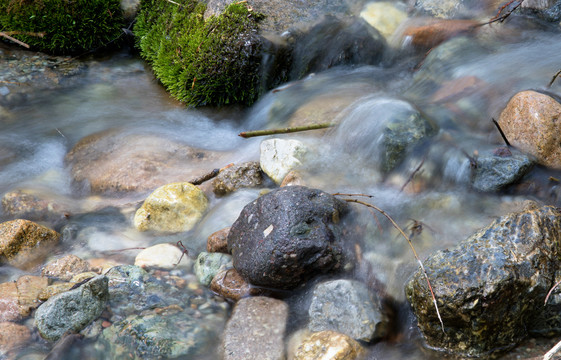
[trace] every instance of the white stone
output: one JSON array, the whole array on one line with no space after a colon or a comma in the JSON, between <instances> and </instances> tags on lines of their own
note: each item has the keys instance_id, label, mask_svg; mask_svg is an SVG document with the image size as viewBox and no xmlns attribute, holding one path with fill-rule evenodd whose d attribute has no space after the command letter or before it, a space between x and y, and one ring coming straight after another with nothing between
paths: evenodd
<instances>
[{"instance_id":1,"label":"white stone","mask_svg":"<svg viewBox=\"0 0 561 360\"><path fill-rule=\"evenodd\" d=\"M278 184L282 183L285 176L291 171L301 166L306 154L308 151L307 147L301 142L296 140L270 139L261 142L260 149L260 165L262 170L272 179Z\"/></svg>"},{"instance_id":2,"label":"white stone","mask_svg":"<svg viewBox=\"0 0 561 360\"><path fill-rule=\"evenodd\" d=\"M159 244L147 248L143 250L136 256L134 265L145 268L157 268L169 270L177 268L190 268L192 264L192 260L187 256L183 256L180 263L179 261L183 253L179 248L171 244L165 243Z\"/></svg>"}]
</instances>

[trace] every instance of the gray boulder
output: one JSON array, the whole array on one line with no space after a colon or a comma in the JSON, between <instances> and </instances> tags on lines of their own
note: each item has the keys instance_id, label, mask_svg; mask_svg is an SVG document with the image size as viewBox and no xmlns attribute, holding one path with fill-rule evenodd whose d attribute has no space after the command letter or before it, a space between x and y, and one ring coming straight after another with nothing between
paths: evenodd
<instances>
[{"instance_id":1,"label":"gray boulder","mask_svg":"<svg viewBox=\"0 0 561 360\"><path fill-rule=\"evenodd\" d=\"M384 311L380 300L375 294L371 293L363 283L351 280L334 280L318 284L314 289L309 310L309 321L308 328L313 332L331 330L345 334L355 339L368 342L386 336L388 329L388 319Z\"/></svg>"},{"instance_id":2,"label":"gray boulder","mask_svg":"<svg viewBox=\"0 0 561 360\"><path fill-rule=\"evenodd\" d=\"M234 268L253 285L284 289L295 288L317 274L341 270L351 257L352 252L347 249L351 242L344 234L345 229L342 222L349 211L348 204L322 191L299 186L290 186L275 190L246 205L232 226L228 236L228 247L233 257Z\"/></svg>"},{"instance_id":3,"label":"gray boulder","mask_svg":"<svg viewBox=\"0 0 561 360\"><path fill-rule=\"evenodd\" d=\"M498 191L520 180L524 175L530 171L534 163L530 157L514 149L502 148L497 148L494 153L487 153L477 158L477 166L474 170L472 187L480 191L487 192Z\"/></svg>"},{"instance_id":4,"label":"gray boulder","mask_svg":"<svg viewBox=\"0 0 561 360\"><path fill-rule=\"evenodd\" d=\"M102 275L94 278L78 288L53 296L38 308L35 315L35 322L41 336L47 340L52 341L56 341L68 331L77 332L81 330L94 320L100 316L105 307L109 297L108 288L108 278Z\"/></svg>"},{"instance_id":5,"label":"gray boulder","mask_svg":"<svg viewBox=\"0 0 561 360\"><path fill-rule=\"evenodd\" d=\"M419 270L406 285L406 295L418 320L418 325L429 347L459 354L463 356L484 356L513 347L531 333L550 334L561 331L561 303L554 295L544 307L546 297L556 280L556 274L561 265L561 253L559 245L561 238L561 209L549 206L545 206L503 216L451 249L438 252L423 262L437 300L445 331L441 327L424 275Z\"/></svg>"}]
</instances>

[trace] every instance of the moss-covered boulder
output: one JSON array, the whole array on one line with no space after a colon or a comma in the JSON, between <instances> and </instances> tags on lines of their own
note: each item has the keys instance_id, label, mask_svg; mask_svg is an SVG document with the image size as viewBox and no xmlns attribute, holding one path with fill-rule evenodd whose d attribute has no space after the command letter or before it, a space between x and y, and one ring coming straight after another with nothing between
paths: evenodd
<instances>
[{"instance_id":1,"label":"moss-covered boulder","mask_svg":"<svg viewBox=\"0 0 561 360\"><path fill-rule=\"evenodd\" d=\"M11 33L13 37L25 43L38 50L50 53L65 54L72 54L96 49L110 44L115 44L120 37L124 23L122 12L119 0L0 0L0 31Z\"/></svg>"},{"instance_id":2,"label":"moss-covered boulder","mask_svg":"<svg viewBox=\"0 0 561 360\"><path fill-rule=\"evenodd\" d=\"M155 74L173 97L191 106L210 105L221 105L233 103L251 104L257 97L259 90L260 53L262 42L257 33L260 15L249 10L245 3L236 3L228 6L221 15L203 19L206 5L195 0L179 0L175 2L156 0L144 0L141 5L141 10L134 28L137 44L141 51L141 55L151 64Z\"/></svg>"}]
</instances>

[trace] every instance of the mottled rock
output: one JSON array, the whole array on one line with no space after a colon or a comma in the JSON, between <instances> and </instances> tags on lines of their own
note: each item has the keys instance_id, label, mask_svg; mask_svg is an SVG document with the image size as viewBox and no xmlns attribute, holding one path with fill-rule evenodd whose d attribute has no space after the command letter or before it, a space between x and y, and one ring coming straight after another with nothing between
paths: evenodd
<instances>
[{"instance_id":1,"label":"mottled rock","mask_svg":"<svg viewBox=\"0 0 561 360\"><path fill-rule=\"evenodd\" d=\"M17 281L8 282L0 284L0 322L7 321L17 321L24 317L29 316L32 311L39 305L38 297L41 291L48 286L48 279L44 277L25 275L20 277Z\"/></svg>"},{"instance_id":2,"label":"mottled rock","mask_svg":"<svg viewBox=\"0 0 561 360\"><path fill-rule=\"evenodd\" d=\"M334 272L342 269L348 260L352 258L352 253L348 247L351 241L343 235L345 228L342 221L349 211L348 204L322 191L299 186L290 186L274 190L246 205L232 226L228 238L228 247L233 257L234 268L253 285L274 288L290 289L298 286L315 275L322 273Z\"/></svg>"},{"instance_id":3,"label":"mottled rock","mask_svg":"<svg viewBox=\"0 0 561 360\"><path fill-rule=\"evenodd\" d=\"M72 254L70 254L63 257L50 262L44 266L41 272L42 275L48 277L53 277L58 278L65 281L69 281L74 275L85 272L89 271L89 263Z\"/></svg>"},{"instance_id":4,"label":"mottled rock","mask_svg":"<svg viewBox=\"0 0 561 360\"><path fill-rule=\"evenodd\" d=\"M312 332L331 330L345 334L355 339L367 342L384 337L388 330L388 319L382 307L381 299L369 291L363 283L352 280L334 280L318 284L314 289L309 310L309 322L308 327Z\"/></svg>"},{"instance_id":5,"label":"mottled rock","mask_svg":"<svg viewBox=\"0 0 561 360\"><path fill-rule=\"evenodd\" d=\"M307 337L297 349L292 360L314 360L318 359L341 360L354 360L362 357L366 354L366 350L355 340L348 336L334 331L327 330L314 333Z\"/></svg>"},{"instance_id":6,"label":"mottled rock","mask_svg":"<svg viewBox=\"0 0 561 360\"><path fill-rule=\"evenodd\" d=\"M38 299L43 302L56 295L71 290L71 288L75 286L76 283L72 282L66 282L62 283L59 283L51 285L48 286L41 291L38 295Z\"/></svg>"},{"instance_id":7,"label":"mottled rock","mask_svg":"<svg viewBox=\"0 0 561 360\"><path fill-rule=\"evenodd\" d=\"M42 263L54 248L60 239L60 235L55 231L43 226L27 220L17 219L0 224L0 260L6 261L11 265L25 270L30 269Z\"/></svg>"},{"instance_id":8,"label":"mottled rock","mask_svg":"<svg viewBox=\"0 0 561 360\"><path fill-rule=\"evenodd\" d=\"M0 283L0 322L11 321L15 321L20 320L22 316L20 312L18 301L18 297L17 286L15 282L9 282L5 283Z\"/></svg>"},{"instance_id":9,"label":"mottled rock","mask_svg":"<svg viewBox=\"0 0 561 360\"><path fill-rule=\"evenodd\" d=\"M100 316L105 307L109 297L108 288L108 277L101 275L89 281L76 289L68 291L52 297L40 306L35 313L35 323L41 336L47 340L52 341L58 340L62 335L68 331L78 332L94 320Z\"/></svg>"},{"instance_id":10,"label":"mottled rock","mask_svg":"<svg viewBox=\"0 0 561 360\"><path fill-rule=\"evenodd\" d=\"M174 311L167 314L152 313L141 315L131 315L104 330L100 341L107 346L107 357L113 359L128 358L132 355L134 359L153 359L192 358L205 350L212 338L210 332L200 320L183 311L179 308L180 312Z\"/></svg>"},{"instance_id":11,"label":"mottled rock","mask_svg":"<svg viewBox=\"0 0 561 360\"><path fill-rule=\"evenodd\" d=\"M230 167L221 171L212 183L214 193L218 196L223 196L236 190L242 188L249 188L261 186L263 179L263 175L258 162L248 162Z\"/></svg>"},{"instance_id":12,"label":"mottled rock","mask_svg":"<svg viewBox=\"0 0 561 360\"><path fill-rule=\"evenodd\" d=\"M8 192L3 196L1 201L4 214L14 218L19 218L34 221L56 221L62 219L71 212L70 207L53 199L46 198L27 190L17 190Z\"/></svg>"},{"instance_id":13,"label":"mottled rock","mask_svg":"<svg viewBox=\"0 0 561 360\"><path fill-rule=\"evenodd\" d=\"M217 252L218 253L228 253L227 238L228 234L230 230L230 227L228 227L217 231L211 234L207 239L207 251L211 253Z\"/></svg>"},{"instance_id":14,"label":"mottled rock","mask_svg":"<svg viewBox=\"0 0 561 360\"><path fill-rule=\"evenodd\" d=\"M288 305L282 301L265 297L252 297L238 301L230 319L226 325L223 338L223 360L260 360L264 359L281 360L285 358L284 343L284 336L288 315Z\"/></svg>"},{"instance_id":15,"label":"mottled rock","mask_svg":"<svg viewBox=\"0 0 561 360\"><path fill-rule=\"evenodd\" d=\"M218 153L194 148L162 136L121 133L115 130L110 130L88 136L80 140L67 155L65 160L70 166L73 179L79 183L86 183L93 193L136 192L150 191L162 185L174 182L190 180L207 172L209 167L222 156Z\"/></svg>"},{"instance_id":16,"label":"mottled rock","mask_svg":"<svg viewBox=\"0 0 561 360\"><path fill-rule=\"evenodd\" d=\"M231 268L232 266L232 256L227 254L221 253L214 253L200 252L195 262L194 269L196 275L200 283L206 286L209 286L212 280L222 267Z\"/></svg>"},{"instance_id":17,"label":"mottled rock","mask_svg":"<svg viewBox=\"0 0 561 360\"><path fill-rule=\"evenodd\" d=\"M398 3L388 2L381 1L383 2L370 2L365 5L359 16L375 28L387 39L389 39L401 23L407 19L407 14L405 10L400 8Z\"/></svg>"},{"instance_id":18,"label":"mottled rock","mask_svg":"<svg viewBox=\"0 0 561 360\"><path fill-rule=\"evenodd\" d=\"M472 182L472 187L480 191L487 192L498 191L520 180L524 175L530 171L534 163L530 157L521 153L515 149L499 148L505 150L492 153L484 153L477 157L477 166L474 170Z\"/></svg>"},{"instance_id":19,"label":"mottled rock","mask_svg":"<svg viewBox=\"0 0 561 360\"><path fill-rule=\"evenodd\" d=\"M12 322L0 322L0 358L5 353L9 351L22 346L30 340L31 336L31 332L26 326L17 324Z\"/></svg>"},{"instance_id":20,"label":"mottled rock","mask_svg":"<svg viewBox=\"0 0 561 360\"><path fill-rule=\"evenodd\" d=\"M493 14L502 2L498 0L415 0L415 8L434 17L445 18L456 18L464 16L469 16L473 17L474 12L479 11L489 14Z\"/></svg>"},{"instance_id":21,"label":"mottled rock","mask_svg":"<svg viewBox=\"0 0 561 360\"><path fill-rule=\"evenodd\" d=\"M170 270L176 268L191 268L192 262L187 255L182 257L183 251L173 244L165 243L151 246L143 250L136 256L134 265L144 268L157 268Z\"/></svg>"},{"instance_id":22,"label":"mottled rock","mask_svg":"<svg viewBox=\"0 0 561 360\"><path fill-rule=\"evenodd\" d=\"M280 184L286 175L292 170L302 165L302 163L308 150L304 144L297 140L270 139L261 142L260 149L260 166L266 174L278 184Z\"/></svg>"},{"instance_id":23,"label":"mottled rock","mask_svg":"<svg viewBox=\"0 0 561 360\"><path fill-rule=\"evenodd\" d=\"M561 0L527 0L522 2L520 9L522 13L528 14L535 15L545 20L553 22L559 22L561 19Z\"/></svg>"},{"instance_id":24,"label":"mottled rock","mask_svg":"<svg viewBox=\"0 0 561 360\"><path fill-rule=\"evenodd\" d=\"M533 91L522 91L512 97L501 114L498 122L508 141L517 148L534 156L540 164L557 169L561 169L561 103L555 98L546 94Z\"/></svg>"},{"instance_id":25,"label":"mottled rock","mask_svg":"<svg viewBox=\"0 0 561 360\"><path fill-rule=\"evenodd\" d=\"M142 206L136 213L134 219L135 226L139 231L154 230L164 232L178 232L187 231L193 228L200 220L208 207L208 200L202 191L195 186L189 183L172 183L161 187L155 190L144 202Z\"/></svg>"},{"instance_id":26,"label":"mottled rock","mask_svg":"<svg viewBox=\"0 0 561 360\"><path fill-rule=\"evenodd\" d=\"M264 295L268 293L268 291L252 286L234 269L222 269L214 276L210 284L210 288L212 291L225 298L233 301L237 301L243 298L254 296Z\"/></svg>"},{"instance_id":27,"label":"mottled rock","mask_svg":"<svg viewBox=\"0 0 561 360\"><path fill-rule=\"evenodd\" d=\"M430 347L456 353L462 356L484 356L513 347L530 333L550 334L561 330L561 302L555 294L544 307L544 300L558 278L557 272L561 265L559 242L561 238L561 212L557 207L545 206L503 216L477 232L451 249L439 251L423 262L437 300L445 331L441 328L425 278L421 271L417 271L406 287L406 294L418 319L418 325Z\"/></svg>"}]
</instances>

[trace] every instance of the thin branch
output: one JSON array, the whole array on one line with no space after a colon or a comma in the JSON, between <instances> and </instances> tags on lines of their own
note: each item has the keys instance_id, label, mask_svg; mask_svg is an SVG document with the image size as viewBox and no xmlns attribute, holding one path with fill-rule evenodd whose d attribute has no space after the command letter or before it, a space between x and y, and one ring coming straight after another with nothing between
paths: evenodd
<instances>
[{"instance_id":1,"label":"thin branch","mask_svg":"<svg viewBox=\"0 0 561 360\"><path fill-rule=\"evenodd\" d=\"M234 165L235 164L231 163L219 169L215 169L210 172L196 178L188 182L192 184L193 185L199 185L215 177L222 171Z\"/></svg>"},{"instance_id":2,"label":"thin branch","mask_svg":"<svg viewBox=\"0 0 561 360\"><path fill-rule=\"evenodd\" d=\"M366 194L359 194L341 193L334 193L331 195L336 196L349 196L364 197L373 198L374 196Z\"/></svg>"},{"instance_id":3,"label":"thin branch","mask_svg":"<svg viewBox=\"0 0 561 360\"><path fill-rule=\"evenodd\" d=\"M553 84L557 77L559 77L561 74L561 68L552 78L548 85L548 88L550 88Z\"/></svg>"},{"instance_id":4,"label":"thin branch","mask_svg":"<svg viewBox=\"0 0 561 360\"><path fill-rule=\"evenodd\" d=\"M425 160L426 156L425 156L417 167L412 173L402 187L401 186L400 193L401 193L405 188L413 179L415 175L416 175L423 165Z\"/></svg>"},{"instance_id":5,"label":"thin branch","mask_svg":"<svg viewBox=\"0 0 561 360\"><path fill-rule=\"evenodd\" d=\"M561 342L560 340L557 344L544 355L543 360L551 360L556 353L561 349Z\"/></svg>"},{"instance_id":6,"label":"thin branch","mask_svg":"<svg viewBox=\"0 0 561 360\"><path fill-rule=\"evenodd\" d=\"M29 49L30 47L29 45L8 35L8 34L4 32L0 32L0 36L5 38L13 42L14 42L19 45Z\"/></svg>"},{"instance_id":7,"label":"thin branch","mask_svg":"<svg viewBox=\"0 0 561 360\"><path fill-rule=\"evenodd\" d=\"M505 135L497 121L493 118L492 117L492 122L494 123L498 130L501 136L508 147L511 147L511 145Z\"/></svg>"},{"instance_id":8,"label":"thin branch","mask_svg":"<svg viewBox=\"0 0 561 360\"><path fill-rule=\"evenodd\" d=\"M323 129L335 126L337 125L333 123L320 123L322 124L305 125L307 126L290 127L279 129L261 130L242 132L238 135L244 138L248 138L253 137L279 134L284 134L289 133L306 131L311 130Z\"/></svg>"},{"instance_id":9,"label":"thin branch","mask_svg":"<svg viewBox=\"0 0 561 360\"><path fill-rule=\"evenodd\" d=\"M561 284L561 280L557 282L549 291L544 301L544 306L547 305L547 302L554 289L560 284Z\"/></svg>"},{"instance_id":10,"label":"thin branch","mask_svg":"<svg viewBox=\"0 0 561 360\"><path fill-rule=\"evenodd\" d=\"M405 233L398 225L389 214L388 214L383 210L369 203L354 199L343 199L344 201L356 203L372 208L384 215L401 234L407 241L414 255L422 270L426 280L432 297L436 312L442 328L442 329L445 334L445 329L440 313L437 303L436 298L427 273L409 237Z\"/></svg>"},{"instance_id":11,"label":"thin branch","mask_svg":"<svg viewBox=\"0 0 561 360\"><path fill-rule=\"evenodd\" d=\"M498 11L496 15L491 19L487 22L476 25L475 27L477 27L491 24L495 22L503 22L517 9L521 6L524 1L525 0L511 0L503 5ZM512 8L508 9L506 13L502 13L507 7L513 4L514 3L515 4Z\"/></svg>"}]
</instances>

